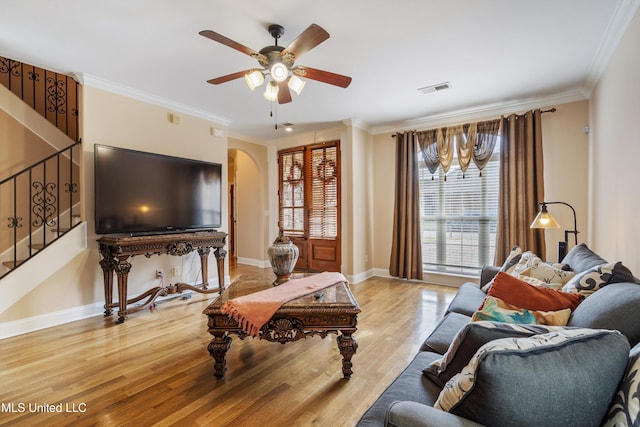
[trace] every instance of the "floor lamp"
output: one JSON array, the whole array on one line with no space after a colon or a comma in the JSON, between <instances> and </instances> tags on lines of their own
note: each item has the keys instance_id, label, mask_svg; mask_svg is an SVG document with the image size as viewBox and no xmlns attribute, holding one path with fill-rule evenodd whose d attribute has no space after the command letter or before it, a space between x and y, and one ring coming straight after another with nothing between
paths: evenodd
<instances>
[{"instance_id":1,"label":"floor lamp","mask_svg":"<svg viewBox=\"0 0 640 427\"><path fill-rule=\"evenodd\" d=\"M577 226L576 213L574 208L567 203L563 202L539 202L540 210L530 227L531 228L539 228L543 229L552 228L560 228L560 226L553 216L548 212L547 205L556 204L561 204L569 207L573 211L574 225L574 230L564 230L564 241L558 242L558 262L561 262L567 252L568 240L569 233L574 234L575 245L577 245L577 233L578 235Z\"/></svg>"}]
</instances>

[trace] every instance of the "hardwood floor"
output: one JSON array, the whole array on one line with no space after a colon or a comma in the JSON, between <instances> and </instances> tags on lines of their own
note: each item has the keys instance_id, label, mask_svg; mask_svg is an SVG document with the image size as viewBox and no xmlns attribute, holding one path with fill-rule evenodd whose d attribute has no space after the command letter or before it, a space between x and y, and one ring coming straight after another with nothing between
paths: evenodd
<instances>
[{"instance_id":1,"label":"hardwood floor","mask_svg":"<svg viewBox=\"0 0 640 427\"><path fill-rule=\"evenodd\" d=\"M356 336L359 346L353 358L353 376L349 381L342 378L341 361L334 335L314 337L283 345L249 338L242 340L234 336L227 358L226 380L220 381L213 376L213 361L206 348L211 339L202 310L217 296L194 293L187 301L180 298L158 304L156 310L133 313L123 325L114 324L114 318L95 317L0 341L0 425L25 426L43 425L52 426L172 426L351 426L414 356L419 346L436 324L455 292L453 288L376 277L350 286L361 308ZM232 264L232 281L243 274L262 275L273 280L271 270Z\"/></svg>"}]
</instances>

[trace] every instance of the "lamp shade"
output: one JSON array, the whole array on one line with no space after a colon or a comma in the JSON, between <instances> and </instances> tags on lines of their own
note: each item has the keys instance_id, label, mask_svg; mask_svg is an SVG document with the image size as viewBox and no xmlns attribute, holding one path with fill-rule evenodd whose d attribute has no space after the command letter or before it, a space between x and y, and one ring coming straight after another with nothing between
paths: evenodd
<instances>
[{"instance_id":1,"label":"lamp shade","mask_svg":"<svg viewBox=\"0 0 640 427\"><path fill-rule=\"evenodd\" d=\"M299 95L304 87L306 83L305 81L294 75L293 75L288 79L288 84L289 88Z\"/></svg>"},{"instance_id":2,"label":"lamp shade","mask_svg":"<svg viewBox=\"0 0 640 427\"><path fill-rule=\"evenodd\" d=\"M264 96L267 100L272 101L276 101L277 99L278 92L279 88L277 84L275 82L271 81L266 87L264 94Z\"/></svg>"},{"instance_id":3,"label":"lamp shade","mask_svg":"<svg viewBox=\"0 0 640 427\"><path fill-rule=\"evenodd\" d=\"M551 228L560 228L560 226L553 216L548 212L546 204L541 203L539 212L530 226L530 228L540 228L544 229Z\"/></svg>"},{"instance_id":4,"label":"lamp shade","mask_svg":"<svg viewBox=\"0 0 640 427\"><path fill-rule=\"evenodd\" d=\"M248 87L252 90L264 83L264 74L259 70L255 69L250 71L244 75L245 81Z\"/></svg>"}]
</instances>

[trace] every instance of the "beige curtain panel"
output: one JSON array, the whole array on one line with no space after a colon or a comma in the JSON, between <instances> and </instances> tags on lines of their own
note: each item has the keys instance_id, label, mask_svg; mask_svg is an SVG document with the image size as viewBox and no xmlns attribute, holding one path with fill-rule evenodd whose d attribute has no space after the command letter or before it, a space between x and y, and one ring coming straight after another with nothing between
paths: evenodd
<instances>
[{"instance_id":1,"label":"beige curtain panel","mask_svg":"<svg viewBox=\"0 0 640 427\"><path fill-rule=\"evenodd\" d=\"M529 228L530 224L537 212L538 203L544 200L543 159L541 120L541 110L534 110L521 115L512 114L502 119L504 131L500 154L500 183L498 209L498 221L494 264L499 265L503 263L510 249L515 245L534 252L542 259L546 259L545 243L543 230Z\"/></svg>"},{"instance_id":2,"label":"beige curtain panel","mask_svg":"<svg viewBox=\"0 0 640 427\"><path fill-rule=\"evenodd\" d=\"M391 275L400 278L422 280L423 276L420 231L419 189L419 181L417 156L419 145L415 132L411 131L403 133L397 133L396 138L396 171L392 246L389 271Z\"/></svg>"}]
</instances>

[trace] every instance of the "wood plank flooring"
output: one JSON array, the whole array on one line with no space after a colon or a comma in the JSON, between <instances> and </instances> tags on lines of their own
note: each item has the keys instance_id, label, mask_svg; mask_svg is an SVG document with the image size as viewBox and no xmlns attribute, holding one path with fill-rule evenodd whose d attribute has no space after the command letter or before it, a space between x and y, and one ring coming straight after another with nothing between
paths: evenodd
<instances>
[{"instance_id":1,"label":"wood plank flooring","mask_svg":"<svg viewBox=\"0 0 640 427\"><path fill-rule=\"evenodd\" d=\"M414 356L421 343L436 324L456 291L452 288L376 277L350 286L361 308L355 337L360 345L352 360L354 373L350 381L342 378L341 359L334 336L314 337L283 345L249 338L242 340L234 336L227 358L226 379L220 382L213 375L213 361L206 348L211 339L202 310L218 295L193 294L187 301L179 298L159 304L156 310L133 313L123 325L114 324L114 318L95 317L0 341L0 425L25 426L152 426L353 426L362 414ZM239 265L231 267L232 280L244 274L274 277L270 270Z\"/></svg>"}]
</instances>

